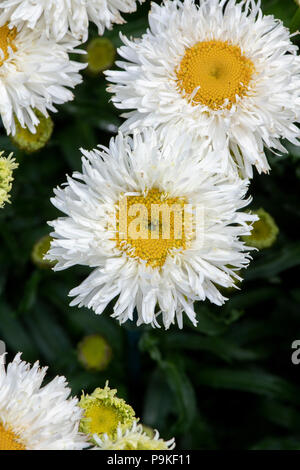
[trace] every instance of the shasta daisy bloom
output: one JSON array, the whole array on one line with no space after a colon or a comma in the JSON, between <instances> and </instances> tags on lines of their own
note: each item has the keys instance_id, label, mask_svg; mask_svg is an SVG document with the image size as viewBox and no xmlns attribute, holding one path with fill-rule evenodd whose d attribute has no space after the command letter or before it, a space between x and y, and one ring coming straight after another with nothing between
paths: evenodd
<instances>
[{"instance_id":1,"label":"shasta daisy bloom","mask_svg":"<svg viewBox=\"0 0 300 470\"><path fill-rule=\"evenodd\" d=\"M114 439L111 438L106 434L100 437L94 434L94 440L97 446L92 450L173 450L175 447L175 442L174 438L166 441L160 438L157 430L155 430L152 438L147 433L143 431L143 426L135 421L133 425L130 429L125 430L119 427L117 431L117 434Z\"/></svg>"},{"instance_id":2,"label":"shasta daisy bloom","mask_svg":"<svg viewBox=\"0 0 300 470\"><path fill-rule=\"evenodd\" d=\"M120 13L130 13L136 11L137 4L137 0L5 0L1 2L0 11L0 24L8 22L12 25L17 27L25 21L32 30L38 27L46 31L47 36L59 41L70 31L75 38L86 42L88 35L88 31L89 21L95 23L101 36L104 32L105 28L111 29L113 23L121 24L125 22ZM138 0L141 3L145 0Z\"/></svg>"},{"instance_id":3,"label":"shasta daisy bloom","mask_svg":"<svg viewBox=\"0 0 300 470\"><path fill-rule=\"evenodd\" d=\"M69 398L70 391L64 377L57 377L43 387L41 385L45 377L47 368L40 369L37 361L32 367L22 360L19 352L5 370L4 361L5 355L0 356L0 450L80 450L89 446L86 436L78 432L82 411L78 406L77 398Z\"/></svg>"},{"instance_id":4,"label":"shasta daisy bloom","mask_svg":"<svg viewBox=\"0 0 300 470\"><path fill-rule=\"evenodd\" d=\"M83 417L80 424L80 430L92 437L96 435L100 437L105 434L112 439L116 437L118 429L125 430L131 427L135 420L135 413L131 406L127 404L124 400L116 396L117 390L115 389L110 389L107 381L103 389L99 388L95 389L91 395L82 395L79 405L84 411Z\"/></svg>"},{"instance_id":5,"label":"shasta daisy bloom","mask_svg":"<svg viewBox=\"0 0 300 470\"><path fill-rule=\"evenodd\" d=\"M245 177L253 177L253 164L260 173L270 170L264 150L265 146L277 152L287 152L279 140L283 137L298 146L299 128L294 124L300 120L300 60L297 55L298 47L292 43L290 34L280 21L271 16L263 16L260 5L252 0L243 0L238 3L234 0L200 0L199 6L192 0L165 0L161 6L153 2L149 16L149 30L138 40L132 40L122 37L124 45L118 49L118 53L125 61L116 62L120 69L105 72L112 85L107 89L114 94L113 100L117 108L131 110L123 115L127 118L121 129L126 132L140 126L155 126L169 139L174 135L189 133L196 139L206 136L215 150L215 166L226 172L237 171Z\"/></svg>"},{"instance_id":6,"label":"shasta daisy bloom","mask_svg":"<svg viewBox=\"0 0 300 470\"><path fill-rule=\"evenodd\" d=\"M54 270L62 270L78 264L90 266L94 270L79 286L70 291L70 295L75 297L70 305L87 306L100 315L109 303L118 296L112 316L122 323L132 319L136 307L138 318L137 325L144 323L158 326L157 320L160 314L166 329L177 320L181 328L183 310L193 323L197 324L193 301L207 299L220 306L226 301L216 286L230 287L238 276L234 271L248 265L249 257L244 244L239 237L250 233L251 228L247 222L257 220L256 216L238 211L250 202L243 199L248 183L239 179L230 180L221 175L203 169L199 156L200 148L194 153L185 136L170 144L159 145L156 133L150 129L141 132L135 131L133 138L120 134L111 141L108 149L102 146L91 152L83 151L82 173L75 172L63 187L55 189L55 196L51 201L65 216L48 223L55 229L50 235L54 238L47 256L48 260L57 260ZM209 153L206 157L208 169L211 158Z\"/></svg>"},{"instance_id":7,"label":"shasta daisy bloom","mask_svg":"<svg viewBox=\"0 0 300 470\"><path fill-rule=\"evenodd\" d=\"M16 128L15 117L23 128L27 127L32 134L39 123L37 113L41 112L44 116L48 116L47 110L56 111L54 104L60 104L73 99L73 93L67 88L73 88L82 81L79 71L86 66L82 63L71 61L67 52L75 52L74 47L79 43L72 38L66 38L66 42L59 44L52 40L47 39L39 28L32 30L24 26L19 31L15 28L10 29L6 23L0 27L0 115L7 133L15 134Z\"/></svg>"}]
</instances>

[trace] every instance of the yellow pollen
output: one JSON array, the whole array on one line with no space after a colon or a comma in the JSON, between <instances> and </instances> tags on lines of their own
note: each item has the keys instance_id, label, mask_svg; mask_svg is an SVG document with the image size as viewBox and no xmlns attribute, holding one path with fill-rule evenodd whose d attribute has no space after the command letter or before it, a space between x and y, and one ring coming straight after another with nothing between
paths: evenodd
<instances>
[{"instance_id":1,"label":"yellow pollen","mask_svg":"<svg viewBox=\"0 0 300 470\"><path fill-rule=\"evenodd\" d=\"M99 403L88 407L85 412L85 416L89 421L89 432L91 435L96 434L100 434L104 433L111 434L115 432L122 417L117 409L116 409L111 406L106 406Z\"/></svg>"},{"instance_id":2,"label":"yellow pollen","mask_svg":"<svg viewBox=\"0 0 300 470\"><path fill-rule=\"evenodd\" d=\"M184 212L185 198L175 197L170 198L164 193L155 188L148 190L147 195L127 196L119 202L117 210L117 224L116 241L118 248L125 252L130 257L146 261L146 264L155 267L162 267L165 262L167 257L175 249L185 250L188 244L187 233L188 215Z\"/></svg>"},{"instance_id":3,"label":"yellow pollen","mask_svg":"<svg viewBox=\"0 0 300 470\"><path fill-rule=\"evenodd\" d=\"M250 81L253 75L255 69L252 61L242 54L241 49L237 46L232 45L227 42L213 40L196 43L193 47L187 49L181 61L177 74L177 83L181 91L187 96L192 95L199 86L199 88L191 100L192 105L200 104L205 105L214 110L220 109L223 107L230 109L237 100L237 95L241 98L247 93ZM228 100L225 105L225 100Z\"/></svg>"},{"instance_id":4,"label":"yellow pollen","mask_svg":"<svg viewBox=\"0 0 300 470\"><path fill-rule=\"evenodd\" d=\"M0 421L0 451L3 450L26 450L25 446L24 445L20 443L19 438L15 433L3 427L3 426Z\"/></svg>"},{"instance_id":5,"label":"yellow pollen","mask_svg":"<svg viewBox=\"0 0 300 470\"><path fill-rule=\"evenodd\" d=\"M6 23L5 25L0 27L0 68L10 55L10 48L15 53L17 49L15 45L15 40L17 32L16 28L11 29L10 30Z\"/></svg>"}]
</instances>

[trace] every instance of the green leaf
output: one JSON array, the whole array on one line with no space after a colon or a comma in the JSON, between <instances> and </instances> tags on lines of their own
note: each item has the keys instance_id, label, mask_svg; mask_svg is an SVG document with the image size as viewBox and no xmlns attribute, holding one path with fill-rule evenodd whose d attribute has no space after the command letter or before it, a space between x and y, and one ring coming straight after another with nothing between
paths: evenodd
<instances>
[{"instance_id":1,"label":"green leaf","mask_svg":"<svg viewBox=\"0 0 300 470\"><path fill-rule=\"evenodd\" d=\"M199 370L197 377L197 381L202 384L218 389L224 389L237 390L262 395L289 402L295 404L300 405L300 397L298 389L283 378L258 370L244 370L209 368Z\"/></svg>"},{"instance_id":2,"label":"green leaf","mask_svg":"<svg viewBox=\"0 0 300 470\"><path fill-rule=\"evenodd\" d=\"M262 279L267 279L273 277L290 268L300 265L300 241L292 244L285 246L279 251L264 255L259 261L253 261L244 276L245 280Z\"/></svg>"},{"instance_id":3,"label":"green leaf","mask_svg":"<svg viewBox=\"0 0 300 470\"><path fill-rule=\"evenodd\" d=\"M300 448L299 437L277 437L273 436L275 437L267 437L262 440L253 446L252 445L251 450L300 450Z\"/></svg>"},{"instance_id":4,"label":"green leaf","mask_svg":"<svg viewBox=\"0 0 300 470\"><path fill-rule=\"evenodd\" d=\"M30 360L34 359L37 355L37 351L32 341L31 337L26 330L21 322L11 310L9 306L2 300L0 300L0 339L4 341L11 350L15 353L19 352L23 352L25 359Z\"/></svg>"},{"instance_id":5,"label":"green leaf","mask_svg":"<svg viewBox=\"0 0 300 470\"><path fill-rule=\"evenodd\" d=\"M166 348L206 351L220 358L229 363L236 361L252 361L261 359L265 355L261 352L242 348L236 344L222 337L203 337L199 335L192 334L180 333L169 334L165 341Z\"/></svg>"}]
</instances>

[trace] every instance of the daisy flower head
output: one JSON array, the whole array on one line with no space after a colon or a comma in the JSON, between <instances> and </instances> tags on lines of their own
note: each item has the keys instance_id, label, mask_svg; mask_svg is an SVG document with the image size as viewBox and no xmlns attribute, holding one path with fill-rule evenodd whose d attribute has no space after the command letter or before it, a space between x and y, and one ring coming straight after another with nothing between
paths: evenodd
<instances>
[{"instance_id":1,"label":"daisy flower head","mask_svg":"<svg viewBox=\"0 0 300 470\"><path fill-rule=\"evenodd\" d=\"M45 378L47 368L40 368L37 361L33 366L21 360L20 352L6 368L4 364L5 355L0 355L0 450L80 450L89 446L86 436L78 432L82 411L79 407L77 398L69 398L70 391L64 377L57 377L44 386L40 386Z\"/></svg>"},{"instance_id":2,"label":"daisy flower head","mask_svg":"<svg viewBox=\"0 0 300 470\"><path fill-rule=\"evenodd\" d=\"M88 37L88 32L89 22L95 23L98 28L99 36L104 33L105 28L110 29L114 23L121 24L125 22L120 13L131 13L137 10L137 0L5 0L1 2L0 11L0 23L10 22L10 25L18 27L25 22L30 29L34 30L37 26L45 30L47 37L51 37L58 41L62 40L69 30L77 40L85 42ZM145 0L138 0L141 3Z\"/></svg>"},{"instance_id":3,"label":"daisy flower head","mask_svg":"<svg viewBox=\"0 0 300 470\"><path fill-rule=\"evenodd\" d=\"M120 135L111 139L109 148L101 147L91 152L83 151L82 172L75 172L63 187L55 189L55 196L51 201L65 216L48 223L55 229L50 235L54 238L46 258L56 262L54 270L62 270L78 264L90 266L94 270L79 286L71 290L69 295L75 297L70 305L85 306L94 310L96 314L101 314L109 303L117 296L112 315L122 323L133 318L134 311L137 310L137 324L151 324L158 327L159 316L167 329L176 319L181 328L183 311L193 323L197 324L193 301L208 299L219 306L226 301L216 286L230 287L237 276L235 271L248 265L249 257L245 245L238 237L251 234L250 224L258 217L238 211L249 203L249 199L244 199L248 183L237 178L231 179L203 169L199 156L200 148L193 154L194 147L190 146L186 137L180 137L171 144L160 144L158 136L153 129L135 130L133 137ZM208 153L207 162L212 161Z\"/></svg>"},{"instance_id":4,"label":"daisy flower head","mask_svg":"<svg viewBox=\"0 0 300 470\"><path fill-rule=\"evenodd\" d=\"M83 394L79 403L84 412L80 425L80 430L91 437L95 435L99 436L106 435L113 440L116 437L118 429L125 430L131 427L135 420L135 413L132 407L126 403L123 399L116 397L117 391L116 389L111 389L106 381L105 388L96 388L91 395L87 395Z\"/></svg>"},{"instance_id":5,"label":"daisy flower head","mask_svg":"<svg viewBox=\"0 0 300 470\"><path fill-rule=\"evenodd\" d=\"M31 133L35 133L35 128L39 124L38 111L48 118L47 110L56 111L54 104L60 104L73 99L73 93L67 88L73 88L83 80L78 72L86 66L84 64L70 60L68 52L79 52L73 48L79 43L72 38L60 44L46 38L42 30L38 28L32 30L24 25L19 29L11 27L6 23L0 26L0 115L8 134L16 132L16 119L22 128L27 127Z\"/></svg>"},{"instance_id":6,"label":"daisy flower head","mask_svg":"<svg viewBox=\"0 0 300 470\"><path fill-rule=\"evenodd\" d=\"M286 151L279 139L283 137L298 146L299 128L294 124L300 120L300 80L298 47L292 43L289 31L280 21L271 16L263 16L259 1L249 0L201 0L198 6L194 0L165 0L161 5L153 3L149 15L149 29L139 40L131 40L122 36L124 45L118 49L118 53L125 61L116 62L121 70L106 71L107 78L113 84L107 89L114 94L113 101L118 108L130 110L123 115L127 118L120 130L128 132L139 126L153 126L169 139L174 135L190 133L196 140L206 135L215 149L215 165L225 172L238 171L241 176L252 178L254 165L260 173L270 170L264 150L264 146L281 153Z\"/></svg>"},{"instance_id":7,"label":"daisy flower head","mask_svg":"<svg viewBox=\"0 0 300 470\"><path fill-rule=\"evenodd\" d=\"M135 421L131 428L125 430L120 427L117 430L117 434L114 439L111 438L106 434L100 437L94 434L94 439L96 446L91 450L164 450L173 450L175 447L175 439L173 438L167 441L161 439L157 430L154 431L153 438L143 431L143 426Z\"/></svg>"}]
</instances>

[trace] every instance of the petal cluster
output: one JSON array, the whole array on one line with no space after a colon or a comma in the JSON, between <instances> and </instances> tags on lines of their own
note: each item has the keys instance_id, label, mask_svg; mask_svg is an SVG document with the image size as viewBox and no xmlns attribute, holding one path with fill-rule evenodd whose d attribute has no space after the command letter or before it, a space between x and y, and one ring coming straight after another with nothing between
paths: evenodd
<instances>
[{"instance_id":1,"label":"petal cluster","mask_svg":"<svg viewBox=\"0 0 300 470\"><path fill-rule=\"evenodd\" d=\"M37 27L41 28L46 32L47 37L51 37L58 41L62 40L69 30L74 37L84 42L87 40L89 22L95 23L98 28L99 34L103 34L105 28L111 29L114 23L120 24L124 22L121 13L130 13L136 11L137 0L5 0L1 2L0 11L0 23L10 22L11 25L18 27L25 22L29 28L33 30ZM145 0L138 0L141 3Z\"/></svg>"},{"instance_id":2,"label":"petal cluster","mask_svg":"<svg viewBox=\"0 0 300 470\"><path fill-rule=\"evenodd\" d=\"M70 60L69 53L75 52L74 47L79 43L71 39L62 44L46 38L42 30L38 28L32 30L23 25L21 29L17 31L14 41L14 50L9 50L9 56L5 59L0 67L0 114L5 128L8 134L16 134L15 117L22 127L27 127L33 134L39 122L35 112L37 110L47 117L49 111L56 112L55 104L60 104L73 99L73 93L69 88L73 88L83 80L78 72L86 66L84 64Z\"/></svg>"},{"instance_id":3,"label":"petal cluster","mask_svg":"<svg viewBox=\"0 0 300 470\"><path fill-rule=\"evenodd\" d=\"M83 412L78 406L77 398L69 398L70 390L67 386L66 379L58 376L46 385L41 386L46 374L47 368L40 368L37 361L32 367L21 359L20 352L5 369L4 362L4 355L0 356L0 425L11 432L19 438L22 445L28 450L79 450L88 447L86 436L78 432L79 423Z\"/></svg>"}]
</instances>

